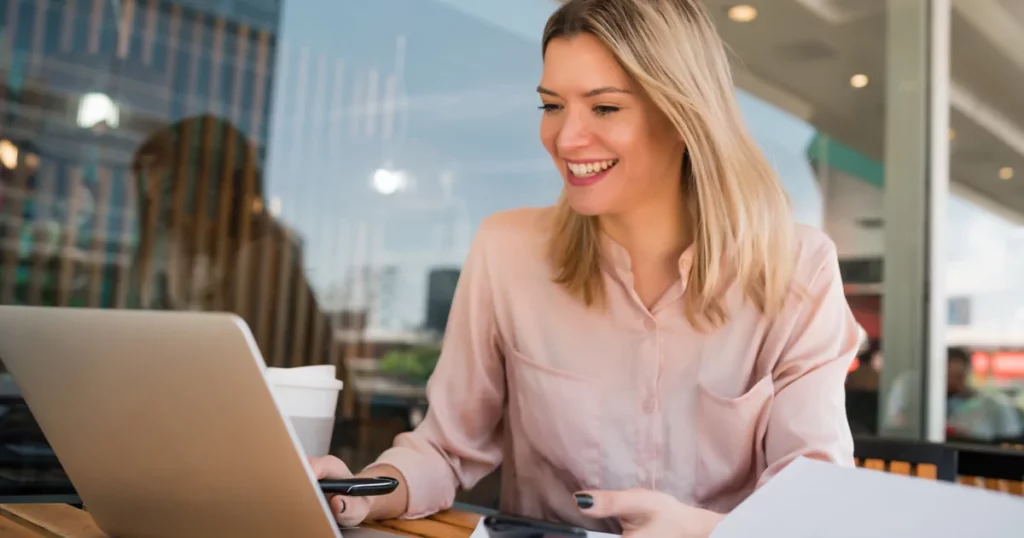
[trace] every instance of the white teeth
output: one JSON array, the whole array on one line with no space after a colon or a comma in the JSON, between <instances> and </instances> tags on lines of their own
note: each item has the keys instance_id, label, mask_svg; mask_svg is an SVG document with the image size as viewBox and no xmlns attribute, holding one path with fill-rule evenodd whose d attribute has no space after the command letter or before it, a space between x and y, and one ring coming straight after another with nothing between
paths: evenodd
<instances>
[{"instance_id":1,"label":"white teeth","mask_svg":"<svg viewBox=\"0 0 1024 538\"><path fill-rule=\"evenodd\" d=\"M618 160L605 160L607 161L602 161L583 164L568 163L568 167L574 176L581 177L588 177L604 171L610 168L616 164Z\"/></svg>"}]
</instances>

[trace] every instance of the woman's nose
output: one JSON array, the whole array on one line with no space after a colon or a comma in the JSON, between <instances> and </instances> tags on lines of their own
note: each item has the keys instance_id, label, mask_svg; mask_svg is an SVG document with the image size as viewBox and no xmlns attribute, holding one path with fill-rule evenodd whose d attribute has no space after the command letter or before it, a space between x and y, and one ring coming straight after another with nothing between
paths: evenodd
<instances>
[{"instance_id":1,"label":"woman's nose","mask_svg":"<svg viewBox=\"0 0 1024 538\"><path fill-rule=\"evenodd\" d=\"M558 147L561 152L565 152L570 151L584 147L590 143L591 139L591 135L589 127L584 119L577 114L571 114L567 113L556 138L556 142Z\"/></svg>"}]
</instances>

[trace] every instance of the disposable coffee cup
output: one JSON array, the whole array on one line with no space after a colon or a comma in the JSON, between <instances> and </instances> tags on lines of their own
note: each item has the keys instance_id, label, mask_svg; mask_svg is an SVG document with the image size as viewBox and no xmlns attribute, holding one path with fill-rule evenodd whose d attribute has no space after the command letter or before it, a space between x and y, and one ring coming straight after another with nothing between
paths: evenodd
<instances>
[{"instance_id":1,"label":"disposable coffee cup","mask_svg":"<svg viewBox=\"0 0 1024 538\"><path fill-rule=\"evenodd\" d=\"M306 455L312 457L318 457L328 454L333 433L338 397L344 383L336 378L336 368L332 365L313 366L290 368L267 368L265 375L281 411L290 422Z\"/></svg>"}]
</instances>

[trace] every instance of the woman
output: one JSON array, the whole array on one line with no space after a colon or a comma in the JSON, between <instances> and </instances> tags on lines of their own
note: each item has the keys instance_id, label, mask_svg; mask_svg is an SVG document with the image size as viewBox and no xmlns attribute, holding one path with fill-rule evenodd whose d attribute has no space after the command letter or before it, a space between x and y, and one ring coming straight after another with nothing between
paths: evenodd
<instances>
[{"instance_id":1,"label":"woman","mask_svg":"<svg viewBox=\"0 0 1024 538\"><path fill-rule=\"evenodd\" d=\"M834 245L823 234L792 223L781 184L742 125L723 45L698 0L569 0L549 19L543 38L544 69L538 90L543 104L540 135L564 181L564 195L553 208L506 211L484 221L473 243L456 292L441 359L428 386L431 409L416 431L404 434L363 475L391 475L404 485L385 498L332 498L331 505L343 526L368 518L421 517L450 506L458 486L468 488L502 463L502 510L531 517L575 523L599 530L625 529L627 536L706 536L721 517L800 455L852 466L852 442L844 408L843 380L858 346L858 328L843 296ZM312 461L319 477L347 477L345 464L331 457Z\"/></svg>"},{"instance_id":2,"label":"woman","mask_svg":"<svg viewBox=\"0 0 1024 538\"><path fill-rule=\"evenodd\" d=\"M263 202L262 183L256 152L247 136L229 121L209 114L184 118L152 133L133 153L132 170L138 182L140 237L133 268L130 302L133 307L149 309L225 311L236 313L246 321L272 366L297 366L330 362L328 325L302 267L302 252L292 233L268 212Z\"/></svg>"}]
</instances>

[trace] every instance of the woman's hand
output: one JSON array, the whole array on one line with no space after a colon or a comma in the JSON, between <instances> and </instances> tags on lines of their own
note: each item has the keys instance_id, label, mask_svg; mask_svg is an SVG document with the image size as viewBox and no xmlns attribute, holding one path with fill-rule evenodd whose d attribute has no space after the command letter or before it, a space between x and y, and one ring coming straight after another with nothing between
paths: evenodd
<instances>
[{"instance_id":1,"label":"woman's hand","mask_svg":"<svg viewBox=\"0 0 1024 538\"><path fill-rule=\"evenodd\" d=\"M370 502L368 497L352 497L337 495L333 495L328 500L332 513L340 525L350 527L358 525L366 519L370 512ZM345 479L355 477L344 462L333 456L309 458L314 475L318 480L329 479Z\"/></svg>"},{"instance_id":2,"label":"woman's hand","mask_svg":"<svg viewBox=\"0 0 1024 538\"><path fill-rule=\"evenodd\" d=\"M707 538L724 516L710 511L692 507L684 504L667 494L645 489L632 489L620 491L587 491L576 494L577 503L583 513L592 518L618 518L623 528L623 538Z\"/></svg>"},{"instance_id":3,"label":"woman's hand","mask_svg":"<svg viewBox=\"0 0 1024 538\"><path fill-rule=\"evenodd\" d=\"M367 497L333 495L328 500L331 510L339 524L346 527L356 526L367 520L380 520L397 518L406 513L408 502L408 488L400 472L390 465L379 465L363 471L357 478L373 478L383 476L397 479L399 485L395 491L387 495ZM335 480L353 478L353 474L344 462L333 456L309 458L313 472L318 480L328 479Z\"/></svg>"}]
</instances>

